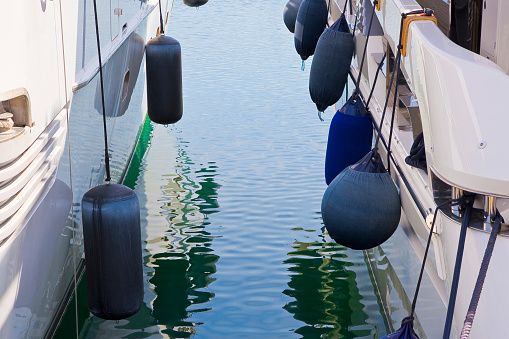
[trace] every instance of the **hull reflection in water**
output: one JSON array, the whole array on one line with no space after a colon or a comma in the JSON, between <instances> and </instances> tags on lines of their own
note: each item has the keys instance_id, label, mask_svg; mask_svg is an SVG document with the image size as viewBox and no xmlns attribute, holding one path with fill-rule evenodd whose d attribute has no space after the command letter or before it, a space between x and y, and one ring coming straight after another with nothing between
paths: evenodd
<instances>
[{"instance_id":1,"label":"hull reflection in water","mask_svg":"<svg viewBox=\"0 0 509 339\"><path fill-rule=\"evenodd\" d=\"M401 320L410 314L413 296L421 264L416 257L411 255L413 250L405 241L406 235L399 227L390 240L379 247L364 251L375 287L381 303L381 313L385 315L391 333L400 327ZM440 297L436 292L428 275L424 273L417 303L420 311L414 315L414 329L420 338L441 338L446 316L446 310ZM406 228L406 222L402 221L401 225Z\"/></svg>"},{"instance_id":2,"label":"hull reflection in water","mask_svg":"<svg viewBox=\"0 0 509 339\"><path fill-rule=\"evenodd\" d=\"M295 299L283 307L290 313L294 314L294 318L307 324L294 331L304 337L315 338L321 337L342 338L372 337L381 335L385 330L377 327L377 322L372 320L365 310L368 305L373 305L373 291L368 282L357 283L357 276L367 274L361 251L355 252L331 242L312 242L308 243L300 242L295 242L293 246L295 251L288 253L289 258L284 263L291 265L289 269L291 278L288 287L283 293Z\"/></svg>"},{"instance_id":3,"label":"hull reflection in water","mask_svg":"<svg viewBox=\"0 0 509 339\"><path fill-rule=\"evenodd\" d=\"M135 315L126 320L115 322L104 321L80 311L86 310L86 290L82 279L79 292L79 312L84 324L80 328L80 337L98 337L106 333L117 336L126 336L141 332L154 335L160 332L173 338L189 338L196 332L194 328L198 324L191 321L193 313L207 311L211 309L205 306L215 295L206 288L215 280L212 276L216 271L216 263L219 258L212 248L213 237L205 230L209 224L208 215L218 212L217 192L220 187L214 180L217 168L213 162L209 166L193 171L190 166L194 163L188 158L183 145L169 149L166 144L150 145L151 137L156 131L166 133L165 129L154 130L154 125L147 119L141 134L139 143L124 183L137 191L141 206L142 234L144 250L145 297L142 309ZM164 167L178 170L165 175L156 175L151 171L154 164L156 170L162 167L161 161L165 162ZM64 338L72 333L74 328L69 325L60 329L57 337ZM72 323L71 312L67 312L67 321ZM152 199L151 194L158 195L160 199ZM152 150L147 154L149 145Z\"/></svg>"}]
</instances>

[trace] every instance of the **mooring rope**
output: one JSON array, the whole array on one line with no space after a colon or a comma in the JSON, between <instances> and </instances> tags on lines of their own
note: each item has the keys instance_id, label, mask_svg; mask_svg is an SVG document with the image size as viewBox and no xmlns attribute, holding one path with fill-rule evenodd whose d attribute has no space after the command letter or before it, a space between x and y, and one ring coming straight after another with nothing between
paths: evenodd
<instances>
[{"instance_id":1,"label":"mooring rope","mask_svg":"<svg viewBox=\"0 0 509 339\"><path fill-rule=\"evenodd\" d=\"M388 172L390 172L391 145L394 126L395 116L397 101L398 87L397 85L400 74L401 52L403 48L402 44L403 24L408 15L428 13L432 13L432 11L428 9L421 9L401 14L401 19L399 39L393 72L392 71L391 79L387 93L383 111L378 130L378 134L375 142L374 151L377 151L379 142L381 137L382 129L390 96L391 90L394 83L395 89L393 99L394 99L393 103L391 121L389 135L389 139L387 143L387 160ZM394 81L395 74L397 74L396 80ZM374 5L378 2L375 0Z\"/></svg>"},{"instance_id":2,"label":"mooring rope","mask_svg":"<svg viewBox=\"0 0 509 339\"><path fill-rule=\"evenodd\" d=\"M104 92L103 77L103 73L101 55L100 43L98 21L96 0L93 0L94 13L95 21L96 37L98 54L99 70L100 76L101 98L103 115L103 127L105 150L105 159L106 173L106 177L105 181L109 183L111 180L109 158L108 146L107 135L106 114L105 105Z\"/></svg>"},{"instance_id":3,"label":"mooring rope","mask_svg":"<svg viewBox=\"0 0 509 339\"><path fill-rule=\"evenodd\" d=\"M396 72L393 70L390 81L389 86L387 90L386 100L385 101L381 119L379 125L377 137L375 143L374 150L377 150L381 136L382 132L383 123L385 119L386 112L391 90L394 82L394 77ZM399 48L395 60L394 68L399 67L400 52Z\"/></svg>"},{"instance_id":4,"label":"mooring rope","mask_svg":"<svg viewBox=\"0 0 509 339\"><path fill-rule=\"evenodd\" d=\"M330 15L331 14L331 10L330 3L332 0L328 0L327 7L327 15ZM326 26L328 28L330 27L329 24L329 23L327 19ZM347 1L349 0L345 0Z\"/></svg>"},{"instance_id":5,"label":"mooring rope","mask_svg":"<svg viewBox=\"0 0 509 339\"><path fill-rule=\"evenodd\" d=\"M71 214L72 236L73 241L72 246L73 271L74 273L73 278L75 302L75 324L76 338L79 338L78 306L77 278L76 257L76 239L74 211L74 206L73 202L74 196L72 180L72 168L70 144L69 110L67 78L64 35L63 18L63 13L61 4L63 0L59 0L60 23L63 64L64 79L65 101L66 118L67 136L69 167L69 181L71 194L70 198L71 202Z\"/></svg>"},{"instance_id":6,"label":"mooring rope","mask_svg":"<svg viewBox=\"0 0 509 339\"><path fill-rule=\"evenodd\" d=\"M498 214L493 223L492 229L484 255L474 290L472 296L465 320L463 326L460 337L460 339L468 339L470 334L480 297L482 291L490 261L492 256L494 247L496 240L501 228L502 221L502 217Z\"/></svg>"},{"instance_id":7,"label":"mooring rope","mask_svg":"<svg viewBox=\"0 0 509 339\"><path fill-rule=\"evenodd\" d=\"M471 195L469 198L461 226L456 259L453 275L453 277L447 310L446 321L443 334L443 339L449 339L452 326L453 317L455 306L461 268L466 236L466 232L468 227L470 216L473 206L475 196Z\"/></svg>"},{"instance_id":8,"label":"mooring rope","mask_svg":"<svg viewBox=\"0 0 509 339\"><path fill-rule=\"evenodd\" d=\"M162 9L161 0L158 1L159 8L159 12L160 26L160 34L163 35L164 35L164 26L163 22Z\"/></svg>"},{"instance_id":9,"label":"mooring rope","mask_svg":"<svg viewBox=\"0 0 509 339\"><path fill-rule=\"evenodd\" d=\"M374 92L375 87L377 82L378 77L384 62L385 58L386 58L386 54L384 54L377 68L377 70L375 74L375 79L374 77L373 85L370 92L369 96L366 102L366 106L369 111L369 104L371 99Z\"/></svg>"},{"instance_id":10,"label":"mooring rope","mask_svg":"<svg viewBox=\"0 0 509 339\"><path fill-rule=\"evenodd\" d=\"M444 207L448 205L453 206L459 205L465 202L466 198L464 197L457 199L452 199L446 202L440 204L436 207L433 218L425 250L418 280L415 291L413 300L411 306L411 311L410 316L413 320L415 311L416 305L417 300L421 284L426 262L433 234L437 216L439 210Z\"/></svg>"},{"instance_id":11,"label":"mooring rope","mask_svg":"<svg viewBox=\"0 0 509 339\"><path fill-rule=\"evenodd\" d=\"M368 44L372 26L373 18L375 15L375 6L378 2L378 0L375 0L374 3L372 14L370 20L367 34L361 61L359 69L359 72L356 83L356 87L354 91L354 93L359 93L360 80L361 80L362 75L362 71L364 64L367 50L367 46Z\"/></svg>"}]
</instances>

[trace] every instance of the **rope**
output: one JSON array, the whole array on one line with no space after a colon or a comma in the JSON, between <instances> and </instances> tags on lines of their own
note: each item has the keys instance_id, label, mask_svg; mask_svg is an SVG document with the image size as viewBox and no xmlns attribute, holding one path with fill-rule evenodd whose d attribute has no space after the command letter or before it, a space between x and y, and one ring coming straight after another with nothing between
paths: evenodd
<instances>
[{"instance_id":1,"label":"rope","mask_svg":"<svg viewBox=\"0 0 509 339\"><path fill-rule=\"evenodd\" d=\"M387 154L387 158L388 170L390 174L390 165L389 167L390 161L391 149L392 137L394 128L395 114L396 110L396 106L399 105L398 100L398 80L400 76L401 70L400 66L401 62L401 45L399 45L398 48L398 66L395 72L396 76L394 88L393 105L392 110L391 121L389 135Z\"/></svg>"},{"instance_id":2,"label":"rope","mask_svg":"<svg viewBox=\"0 0 509 339\"><path fill-rule=\"evenodd\" d=\"M405 157L405 162L410 166L418 168L427 172L427 165L425 153L425 147L423 135L422 131L416 138L413 143L410 152L409 156Z\"/></svg>"},{"instance_id":3,"label":"rope","mask_svg":"<svg viewBox=\"0 0 509 339\"><path fill-rule=\"evenodd\" d=\"M349 1L347 0L345 0L345 3L343 8L342 15L345 15L347 5Z\"/></svg>"},{"instance_id":4,"label":"rope","mask_svg":"<svg viewBox=\"0 0 509 339\"><path fill-rule=\"evenodd\" d=\"M377 68L377 71L376 71L374 80L372 88L369 95L368 99L366 103L366 108L367 106L369 110L369 104L373 94L377 80L385 59L386 58L386 54L384 54Z\"/></svg>"},{"instance_id":5,"label":"rope","mask_svg":"<svg viewBox=\"0 0 509 339\"><path fill-rule=\"evenodd\" d=\"M14 123L12 119L10 118L6 118L8 119L0 119L0 129L4 129L8 130L14 126Z\"/></svg>"},{"instance_id":6,"label":"rope","mask_svg":"<svg viewBox=\"0 0 509 339\"><path fill-rule=\"evenodd\" d=\"M96 36L98 55L99 69L100 75L101 95L103 115L103 128L105 148L105 155L106 177L106 182L110 183L111 179L109 161L107 134L106 118L105 105L104 95L103 76L102 63L101 56L100 43L98 23L97 9L96 0L93 0L94 14L95 20Z\"/></svg>"},{"instance_id":7,"label":"rope","mask_svg":"<svg viewBox=\"0 0 509 339\"><path fill-rule=\"evenodd\" d=\"M476 312L482 290L493 251L496 240L501 228L502 219L499 214L495 219L484 255L481 265L479 273L468 310L461 333L460 339L468 339L469 337L472 325Z\"/></svg>"},{"instance_id":8,"label":"rope","mask_svg":"<svg viewBox=\"0 0 509 339\"><path fill-rule=\"evenodd\" d=\"M367 34L363 53L360 66L359 71L358 77L356 83L356 88L354 92L354 93L358 93L359 91L359 87L362 74L362 70L364 65L366 53L367 51L367 47L369 40L372 25L373 19L375 15L375 6L378 2L378 0L375 0L374 3L372 14L371 16ZM346 9L346 5L345 3L345 7Z\"/></svg>"},{"instance_id":9,"label":"rope","mask_svg":"<svg viewBox=\"0 0 509 339\"><path fill-rule=\"evenodd\" d=\"M346 101L349 96L348 94L349 92L348 83L348 81L349 83L348 78L347 76L347 80L345 86L346 86L345 91L345 99Z\"/></svg>"},{"instance_id":10,"label":"rope","mask_svg":"<svg viewBox=\"0 0 509 339\"><path fill-rule=\"evenodd\" d=\"M469 196L469 200L461 226L460 234L455 265L453 274L453 278L451 287L451 291L448 304L446 320L445 327L444 325L443 339L449 339L452 327L452 323L458 287L465 242L466 234L473 205L474 201L474 196Z\"/></svg>"},{"instance_id":11,"label":"rope","mask_svg":"<svg viewBox=\"0 0 509 339\"><path fill-rule=\"evenodd\" d=\"M62 5L61 7L62 0L60 0L59 3L60 21L63 64L64 78L65 100L66 119L67 127L68 159L69 157L69 175L71 195L71 212L72 234L73 242L72 246L73 258L73 269L74 273L73 278L74 285L75 307L75 322L76 338L79 338L78 303L77 281L76 256L76 239L75 228L74 207L73 201L74 197L72 179L72 167L70 145L69 111L68 98L67 92L68 90L67 82L66 63L65 52L64 35L63 22Z\"/></svg>"},{"instance_id":12,"label":"rope","mask_svg":"<svg viewBox=\"0 0 509 339\"><path fill-rule=\"evenodd\" d=\"M381 136L383 122L385 118L388 101L390 96L390 92L392 88L394 81L394 76L396 72L393 71L391 77L390 84L389 82L388 92L386 98L382 115L380 122L380 126L379 126L377 138L375 142L374 150L378 150L378 146ZM398 48L398 52L396 57L396 61L394 67L399 67L399 59L401 51Z\"/></svg>"},{"instance_id":13,"label":"rope","mask_svg":"<svg viewBox=\"0 0 509 339\"><path fill-rule=\"evenodd\" d=\"M397 74L394 97L394 102L392 112L391 123L390 127L389 138L387 148L387 158L388 170L390 174L390 170L391 144L395 117L395 112L397 96L397 83L400 73L401 53L402 47L402 39L403 21L408 15L417 14L427 13L426 9L421 9L401 14L401 19L399 39L399 43L397 47L398 50L395 59L394 69L391 76L391 79L387 93L381 120L376 141L373 150L376 151L381 137L382 125L384 120L389 99L391 90L394 83L394 78L395 74ZM374 6L372 11L374 11L375 6ZM377 2L375 0L375 5ZM374 14L373 12L372 18Z\"/></svg>"},{"instance_id":14,"label":"rope","mask_svg":"<svg viewBox=\"0 0 509 339\"><path fill-rule=\"evenodd\" d=\"M162 11L161 0L158 1L159 4L159 8L160 30L161 35L164 35L164 29L163 20Z\"/></svg>"},{"instance_id":15,"label":"rope","mask_svg":"<svg viewBox=\"0 0 509 339\"><path fill-rule=\"evenodd\" d=\"M331 14L330 7L330 2L333 0L329 0L327 4L327 11L328 15ZM327 19L326 26L328 28L330 27L329 24L329 23Z\"/></svg>"},{"instance_id":16,"label":"rope","mask_svg":"<svg viewBox=\"0 0 509 339\"><path fill-rule=\"evenodd\" d=\"M428 238L423 259L419 276L414 295L413 301L411 307L411 312L410 317L405 318L403 321L408 318L414 319L414 316L418 295L420 288L424 271L428 253L435 225L438 212L440 209L448 205L455 206L463 203L466 198L462 198L458 199L452 199L448 201L438 205L435 210L433 219Z\"/></svg>"}]
</instances>

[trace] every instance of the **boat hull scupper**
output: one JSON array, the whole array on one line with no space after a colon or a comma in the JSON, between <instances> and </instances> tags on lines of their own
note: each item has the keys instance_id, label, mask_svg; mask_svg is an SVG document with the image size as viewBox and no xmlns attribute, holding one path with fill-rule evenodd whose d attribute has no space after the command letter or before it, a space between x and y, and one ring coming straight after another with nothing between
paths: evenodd
<instances>
[{"instance_id":1,"label":"boat hull scupper","mask_svg":"<svg viewBox=\"0 0 509 339\"><path fill-rule=\"evenodd\" d=\"M504 60L481 56L456 45L431 21L417 21L409 24L406 54L402 59L402 76L398 83L399 98L393 131L390 166L393 179L399 187L404 215L395 236L378 249L366 252L389 320L397 328L403 317L408 316L418 273L416 269L422 260L433 212L438 204L469 191L476 194L475 209L468 228L454 316L453 336L458 337L464 321L487 243L494 215L498 212L509 221L509 177L505 136L509 120L504 98L509 87L509 78ZM419 335L430 338L441 337L451 287L463 211L447 207L439 214L426 269L425 287L417 303L416 318ZM390 136L390 119L393 103L389 99L388 118L380 123L400 34L401 14L422 8L416 1L384 0L375 14L383 32L370 36L360 89L365 99L369 96L375 73L382 55L387 52L388 56L377 83L369 107L376 125L382 125L382 138L388 140ZM508 278L505 259L509 254L508 225L502 225L502 234L498 237L477 311L470 338L494 338L507 336L504 325L497 322L499 315L509 312L509 296L501 293ZM414 140L421 131L424 135L427 173L404 163ZM351 73L356 79L365 33L357 29L356 36L358 58L351 65ZM335 0L329 24L338 19L344 0ZM352 0L352 14L363 11L364 1ZM509 11L509 5L498 2L499 9ZM497 38L506 26L499 24ZM387 265L393 262L391 273L387 274ZM369 16L363 15L364 27ZM386 158L385 148L380 153ZM406 310L396 312L398 308Z\"/></svg>"},{"instance_id":2,"label":"boat hull scupper","mask_svg":"<svg viewBox=\"0 0 509 339\"><path fill-rule=\"evenodd\" d=\"M12 3L4 13L18 10L28 16L22 22L27 23L33 14L34 24L41 28L32 30L35 40L49 38L51 31L51 42L41 41L25 49L41 49L37 52L20 52L20 55L40 56L40 62L14 59L6 66L5 53L0 56L0 71L14 77L0 82L0 112L7 107L20 112L18 119L30 117L26 125L14 126L14 134L0 136L0 262L0 338L51 337L74 290L74 276L81 274L83 251L80 200L86 191L105 181L104 149L97 53L95 46L95 28L90 19L92 1L62 2L66 73L63 69L62 38L60 26L60 0L33 5ZM153 0L140 2L122 1L127 22L118 26L119 34L109 37L111 30L101 25L111 20L100 15L102 46L106 52L103 56L109 149L111 160L112 183L122 182L146 116L144 45L147 40L156 36L159 23L159 12L154 10L158 2ZM29 61L27 72L22 75L12 71ZM43 66L44 62L54 58L56 63ZM117 17L112 16L111 22L117 25ZM22 39L20 45L31 43ZM100 11L102 1L98 1Z\"/></svg>"}]
</instances>

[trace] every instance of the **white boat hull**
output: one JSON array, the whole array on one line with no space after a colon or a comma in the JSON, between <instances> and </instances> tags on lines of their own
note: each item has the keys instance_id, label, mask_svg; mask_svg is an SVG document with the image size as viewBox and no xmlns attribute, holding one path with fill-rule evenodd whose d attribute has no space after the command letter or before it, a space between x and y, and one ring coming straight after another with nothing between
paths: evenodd
<instances>
[{"instance_id":1,"label":"white boat hull","mask_svg":"<svg viewBox=\"0 0 509 339\"><path fill-rule=\"evenodd\" d=\"M65 89L58 95L53 107L63 107L54 111L37 105L36 94L32 98L32 115L36 123L33 127L25 127L21 136L27 135L25 157L16 158L15 150L11 148L15 160L0 166L0 179L9 175L15 169L23 170L27 177L26 183L16 179L27 192L21 191L0 208L0 218L5 215L5 221L0 228L0 322L0 338L50 337L56 329L59 320L74 290L74 284L83 269L83 248L80 210L81 198L86 191L104 182L105 173L102 110L97 59L91 51L88 57L83 53L83 60L90 60L78 73L74 82L75 53L70 53L66 71L73 73L67 80L67 97L70 103L65 106ZM112 41L104 44L103 60L109 146L111 161L112 182L122 182L125 175L146 117L144 54L144 43L156 35L159 22L159 13L155 10L156 0L145 4L137 4L132 18ZM74 33L70 30L64 32L80 37L75 27ZM94 40L87 38L87 44L92 44L88 50L92 49ZM0 189L0 198L10 192ZM90 25L87 29L88 35L94 27ZM79 4L89 6L86 1ZM68 113L66 106L72 107Z\"/></svg>"},{"instance_id":2,"label":"white boat hull","mask_svg":"<svg viewBox=\"0 0 509 339\"><path fill-rule=\"evenodd\" d=\"M410 126L399 127L398 115L392 138L391 174L400 191L403 213L399 229L393 237L378 248L366 251L373 273L383 309L393 330L399 328L401 320L409 314L426 243L430 229L430 220L438 203L451 199L451 190L455 188L476 193L475 212L469 223L454 314L452 337L459 337L477 278L489 235L482 230L484 201L489 196L496 196L498 212L508 219L509 176L507 170L505 131L509 123L502 98L509 88L509 76L498 66L485 58L457 46L446 37L432 21L421 21L410 24L406 57L402 58L403 75L414 95L420 111L420 121L426 144L428 173L405 164L414 136ZM416 310L416 329L421 338L442 338L457 252L461 218L453 215L449 208L439 213ZM507 325L499 321L500 315L509 312L509 295L502 291L508 276L505 262L509 252L507 226L503 225L502 234L498 236L472 329L470 338L501 338L507 336ZM384 0L380 10L375 12L383 30L383 35L370 37L360 90L366 99L369 95L378 64L375 55L384 53L386 49L396 50L400 30L401 14L422 8L414 1ZM388 84L386 77L381 74L369 107L376 125L380 125ZM383 140L389 140L391 110L382 125ZM345 1L336 0L330 21L337 19ZM354 60L350 70L354 79L358 77L358 62ZM357 54L361 53L365 37L358 36ZM381 157L386 158L386 147L380 147ZM362 6L362 1L357 1L357 6Z\"/></svg>"}]
</instances>

